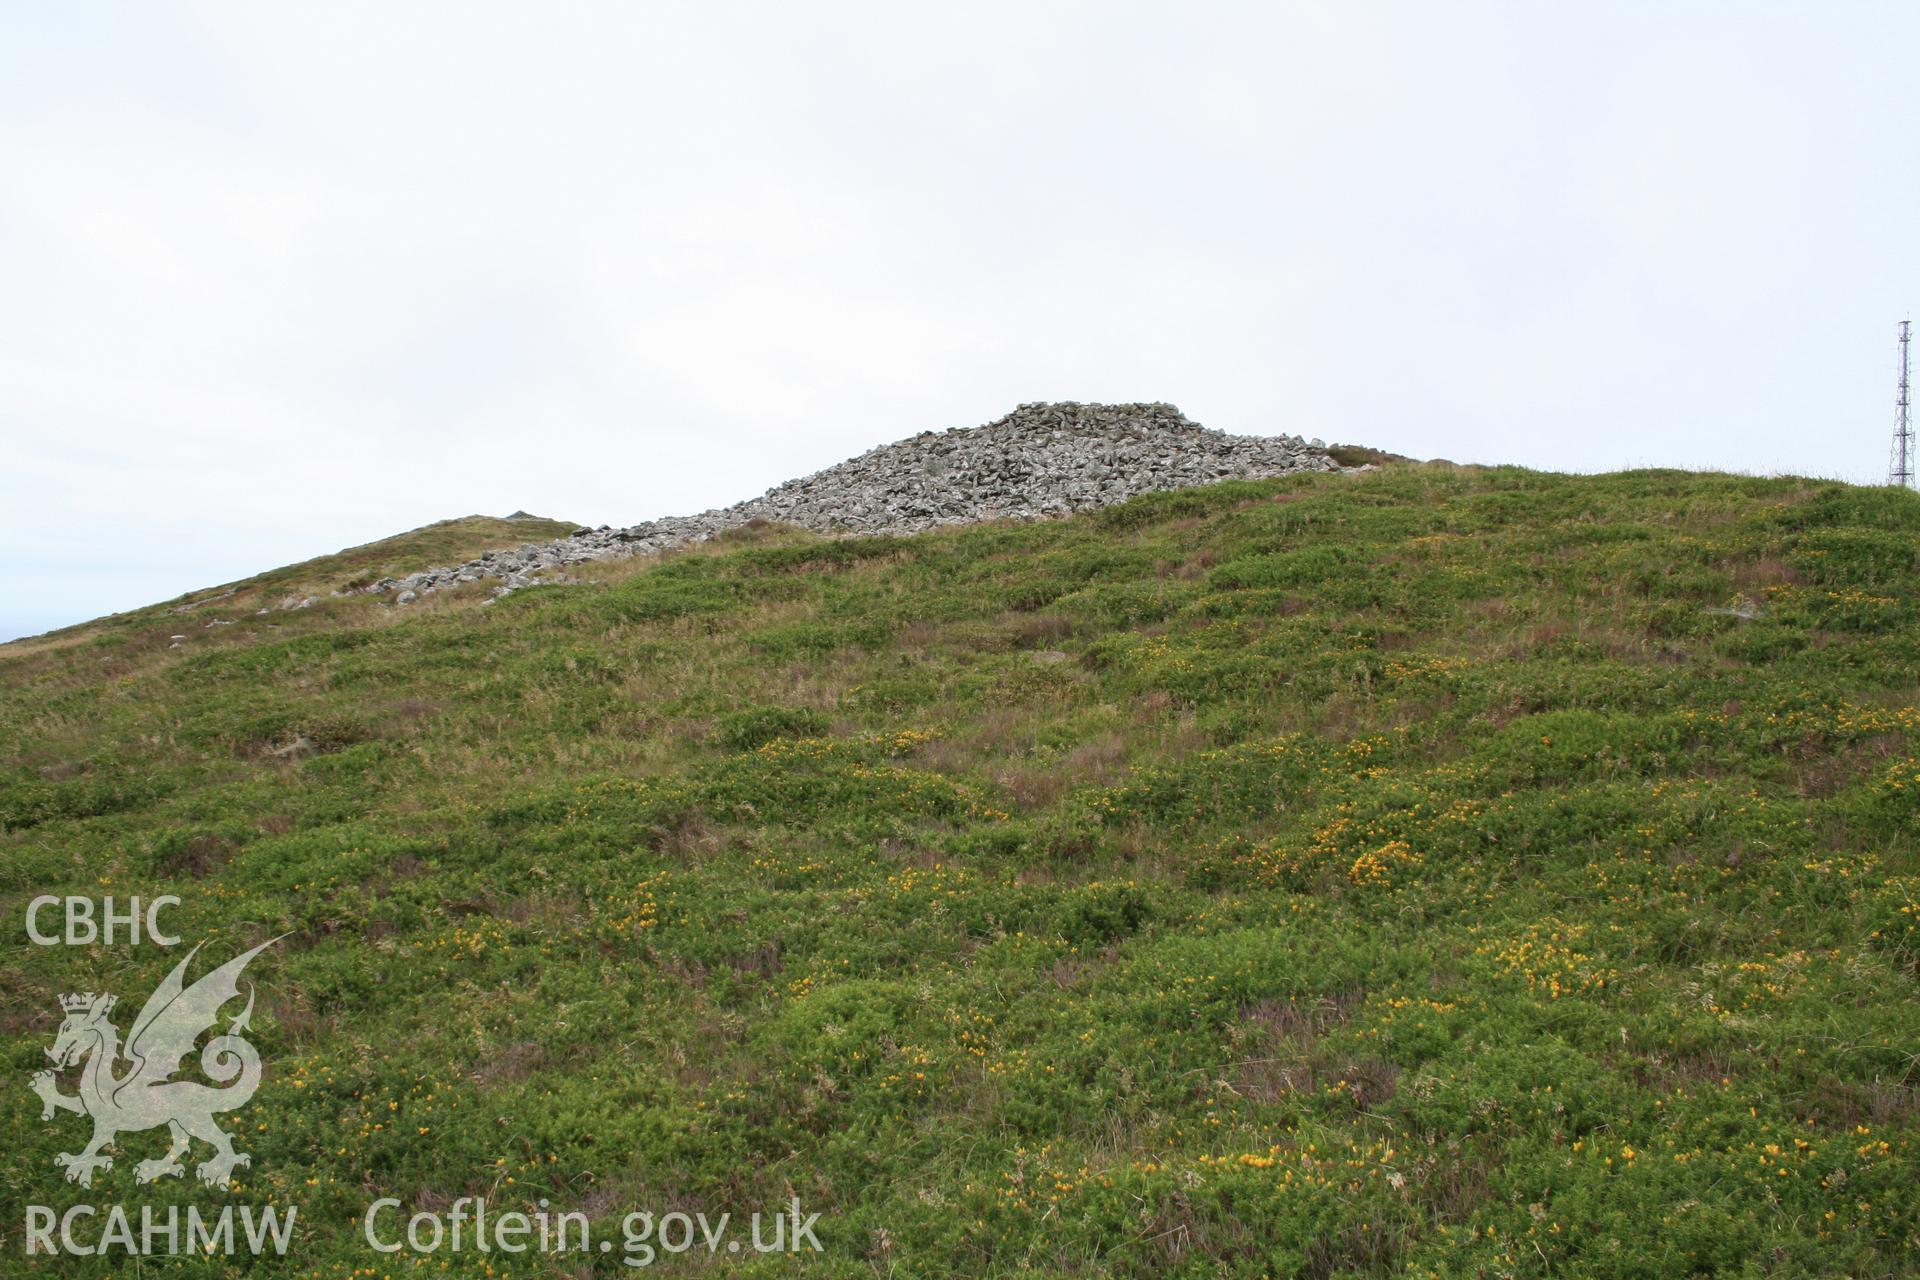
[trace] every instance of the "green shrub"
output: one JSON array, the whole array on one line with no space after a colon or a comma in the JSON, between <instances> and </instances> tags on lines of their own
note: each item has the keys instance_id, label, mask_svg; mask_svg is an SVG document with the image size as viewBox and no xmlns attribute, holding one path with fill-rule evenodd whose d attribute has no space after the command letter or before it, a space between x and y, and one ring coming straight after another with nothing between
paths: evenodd
<instances>
[{"instance_id":1,"label":"green shrub","mask_svg":"<svg viewBox=\"0 0 1920 1280\"><path fill-rule=\"evenodd\" d=\"M733 752L752 751L780 738L803 738L824 736L830 727L827 718L816 710L797 707L762 706L730 713L721 717L719 724L719 739L722 746Z\"/></svg>"}]
</instances>

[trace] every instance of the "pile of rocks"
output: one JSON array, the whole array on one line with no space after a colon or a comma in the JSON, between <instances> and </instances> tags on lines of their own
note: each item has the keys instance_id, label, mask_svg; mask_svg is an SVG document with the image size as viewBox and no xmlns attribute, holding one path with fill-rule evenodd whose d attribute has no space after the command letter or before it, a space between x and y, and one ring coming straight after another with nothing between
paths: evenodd
<instances>
[{"instance_id":1,"label":"pile of rocks","mask_svg":"<svg viewBox=\"0 0 1920 1280\"><path fill-rule=\"evenodd\" d=\"M1271 477L1299 471L1340 471L1321 443L1290 436L1236 436L1200 427L1167 403L1089 404L1065 402L1028 404L986 426L929 432L879 448L730 507L619 528L584 529L557 541L492 552L462 566L440 566L372 584L366 591L397 592L397 603L408 603L429 590L492 579L496 598L520 587L556 580L552 572L593 560L647 554L695 544L756 519L786 523L827 534L901 534L978 520L1046 518L1118 503L1138 495L1241 478Z\"/></svg>"}]
</instances>

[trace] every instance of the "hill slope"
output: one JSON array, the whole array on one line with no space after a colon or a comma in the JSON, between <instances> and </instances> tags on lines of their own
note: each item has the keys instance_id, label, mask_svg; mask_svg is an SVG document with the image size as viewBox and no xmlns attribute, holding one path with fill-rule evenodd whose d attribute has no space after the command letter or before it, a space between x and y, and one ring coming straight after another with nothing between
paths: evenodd
<instances>
[{"instance_id":1,"label":"hill slope","mask_svg":"<svg viewBox=\"0 0 1920 1280\"><path fill-rule=\"evenodd\" d=\"M1401 466L1164 493L1058 522L831 541L768 525L662 559L596 564L586 585L527 589L485 610L453 595L408 612L360 596L211 630L172 651L165 622L117 627L76 646L0 653L0 906L16 922L35 893L180 895L174 928L219 957L287 932L258 962L254 1034L269 1063L240 1145L255 1156L231 1199L301 1204L298 1275L413 1269L366 1251L358 1222L376 1195L424 1207L482 1194L497 1213L547 1200L613 1225L630 1209L766 1210L799 1197L837 1274L1674 1274L1755 1266L1782 1275L1906 1273L1920 1256L1914 1006L1920 939L1920 500L1828 483L1650 472L1592 478ZM67 990L149 991L178 957L154 948L32 948L9 934L0 1048L15 1081L43 1065ZM2 1210L119 1198L219 1203L190 1180L134 1190L129 1165L160 1150L156 1135L128 1136L108 1190L65 1187L51 1161L84 1136L77 1117L38 1124L20 1092ZM452 1274L545 1274L530 1260L462 1256ZM112 1274L115 1264L20 1258L24 1274Z\"/></svg>"},{"instance_id":2,"label":"hill slope","mask_svg":"<svg viewBox=\"0 0 1920 1280\"><path fill-rule=\"evenodd\" d=\"M245 579L188 593L169 601L69 627L18 642L15 655L43 643L65 643L109 629L149 624L160 618L185 618L168 635L178 634L181 627L203 626L214 617L228 620L259 611L296 606L308 598L361 590L370 582L419 570L448 559L461 560L527 541L544 542L573 532L574 523L524 515L504 518L472 515L438 521L406 532L261 573Z\"/></svg>"}]
</instances>

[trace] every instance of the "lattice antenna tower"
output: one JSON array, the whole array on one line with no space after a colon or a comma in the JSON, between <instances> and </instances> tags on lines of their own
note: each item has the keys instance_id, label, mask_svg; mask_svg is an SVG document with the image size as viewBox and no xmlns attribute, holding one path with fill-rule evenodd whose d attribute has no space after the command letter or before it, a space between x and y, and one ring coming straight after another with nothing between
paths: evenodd
<instances>
[{"instance_id":1,"label":"lattice antenna tower","mask_svg":"<svg viewBox=\"0 0 1920 1280\"><path fill-rule=\"evenodd\" d=\"M1900 364L1894 436L1890 455L1889 484L1909 488L1914 486L1915 438L1910 409L1910 370L1909 357L1911 320L1903 320L1899 327Z\"/></svg>"}]
</instances>

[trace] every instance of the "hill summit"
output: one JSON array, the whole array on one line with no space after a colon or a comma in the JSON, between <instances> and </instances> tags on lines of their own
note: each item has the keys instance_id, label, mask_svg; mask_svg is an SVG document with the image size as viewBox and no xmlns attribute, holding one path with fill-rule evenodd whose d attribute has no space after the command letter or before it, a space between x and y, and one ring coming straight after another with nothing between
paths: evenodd
<instances>
[{"instance_id":1,"label":"hill summit","mask_svg":"<svg viewBox=\"0 0 1920 1280\"><path fill-rule=\"evenodd\" d=\"M822 533L905 534L983 520L1048 518L1119 503L1136 496L1235 479L1265 479L1296 472L1341 470L1320 442L1289 435L1239 436L1199 426L1168 403L1091 404L1033 402L980 427L925 432L878 448L803 478L787 481L757 498L691 516L669 517L622 528L581 529L556 541L494 552L458 566L435 566L401 578L381 578L366 590L399 592L404 603L418 593L488 578L501 579L496 596L536 582L542 572L599 559L659 552L702 541L752 521L779 522Z\"/></svg>"}]
</instances>

